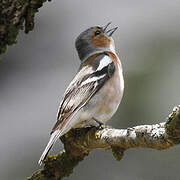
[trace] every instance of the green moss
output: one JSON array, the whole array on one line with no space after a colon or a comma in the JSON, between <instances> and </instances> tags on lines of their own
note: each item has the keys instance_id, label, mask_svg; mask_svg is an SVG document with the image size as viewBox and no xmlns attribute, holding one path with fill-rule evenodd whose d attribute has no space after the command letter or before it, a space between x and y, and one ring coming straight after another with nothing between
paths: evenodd
<instances>
[{"instance_id":1,"label":"green moss","mask_svg":"<svg viewBox=\"0 0 180 180\"><path fill-rule=\"evenodd\" d=\"M174 108L171 114L170 114L166 123L166 125L171 125L169 124L173 123L173 119L175 118L177 110L178 109Z\"/></svg>"},{"instance_id":2,"label":"green moss","mask_svg":"<svg viewBox=\"0 0 180 180\"><path fill-rule=\"evenodd\" d=\"M75 157L68 153L64 151L61 151L59 154L55 155L51 155L46 158L45 163L44 169L40 172L43 174L43 178L55 180L56 179L61 179L63 177L68 176L72 173L74 168L79 162L83 160L84 156L80 157L81 156ZM32 177L31 179L32 180Z\"/></svg>"},{"instance_id":3,"label":"green moss","mask_svg":"<svg viewBox=\"0 0 180 180\"><path fill-rule=\"evenodd\" d=\"M17 0L18 5L24 6L23 5L29 2L28 1L28 0Z\"/></svg>"},{"instance_id":4,"label":"green moss","mask_svg":"<svg viewBox=\"0 0 180 180\"><path fill-rule=\"evenodd\" d=\"M180 109L179 109L180 107L175 107L173 110L173 111L169 116L165 126L166 126L166 130L170 140L175 144L179 144L180 142L180 119L179 114Z\"/></svg>"},{"instance_id":5,"label":"green moss","mask_svg":"<svg viewBox=\"0 0 180 180\"><path fill-rule=\"evenodd\" d=\"M112 146L111 149L112 149L112 153L116 160L119 161L123 158L124 152L125 151L121 148L116 146Z\"/></svg>"},{"instance_id":6,"label":"green moss","mask_svg":"<svg viewBox=\"0 0 180 180\"><path fill-rule=\"evenodd\" d=\"M5 52L7 49L7 45L11 45L17 43L17 40L16 40L19 30L19 28L12 24L11 23L8 27L7 25L7 32L6 37L2 38L0 38L0 54L5 53Z\"/></svg>"},{"instance_id":7,"label":"green moss","mask_svg":"<svg viewBox=\"0 0 180 180\"><path fill-rule=\"evenodd\" d=\"M7 49L7 45L5 45L1 47L0 45L0 54L5 53Z\"/></svg>"},{"instance_id":8,"label":"green moss","mask_svg":"<svg viewBox=\"0 0 180 180\"><path fill-rule=\"evenodd\" d=\"M15 44L13 43L17 43L16 37L17 37L19 30L20 29L15 26L16 25L10 24L8 28L7 40L7 44L10 45Z\"/></svg>"}]
</instances>

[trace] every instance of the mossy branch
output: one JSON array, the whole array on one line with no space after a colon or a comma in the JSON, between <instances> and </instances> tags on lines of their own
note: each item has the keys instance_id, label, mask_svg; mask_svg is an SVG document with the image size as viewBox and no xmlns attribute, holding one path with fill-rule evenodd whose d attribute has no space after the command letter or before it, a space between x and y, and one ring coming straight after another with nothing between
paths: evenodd
<instances>
[{"instance_id":1,"label":"mossy branch","mask_svg":"<svg viewBox=\"0 0 180 180\"><path fill-rule=\"evenodd\" d=\"M33 30L34 26L34 21L35 13L39 11L37 10L48 0L0 0L0 54L4 53L7 49L7 46L15 43L18 41L16 40L20 29L24 29L25 33L27 33L32 30Z\"/></svg>"},{"instance_id":2,"label":"mossy branch","mask_svg":"<svg viewBox=\"0 0 180 180\"><path fill-rule=\"evenodd\" d=\"M167 121L162 123L151 125L142 125L130 128L124 129L116 129L108 127L104 127L96 128L95 127L82 129L78 129L72 130L60 139L64 145L64 150L56 155L49 155L46 159L44 163L44 168L37 171L30 177L26 180L59 180L66 176L69 176L73 171L74 167L88 155L94 149L100 148L103 149L111 149L115 158L120 161L125 151L130 148L134 148L138 147L149 148L160 150L166 149L180 143L180 106L177 106L169 116Z\"/></svg>"}]
</instances>

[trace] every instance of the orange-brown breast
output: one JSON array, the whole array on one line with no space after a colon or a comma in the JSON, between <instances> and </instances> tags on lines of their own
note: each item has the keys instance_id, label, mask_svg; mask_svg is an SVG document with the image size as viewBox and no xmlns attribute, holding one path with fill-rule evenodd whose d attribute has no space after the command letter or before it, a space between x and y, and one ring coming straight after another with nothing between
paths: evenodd
<instances>
[{"instance_id":1,"label":"orange-brown breast","mask_svg":"<svg viewBox=\"0 0 180 180\"><path fill-rule=\"evenodd\" d=\"M91 42L94 47L103 47L107 48L110 47L111 40L108 36L104 34L100 34L99 36L93 36Z\"/></svg>"}]
</instances>

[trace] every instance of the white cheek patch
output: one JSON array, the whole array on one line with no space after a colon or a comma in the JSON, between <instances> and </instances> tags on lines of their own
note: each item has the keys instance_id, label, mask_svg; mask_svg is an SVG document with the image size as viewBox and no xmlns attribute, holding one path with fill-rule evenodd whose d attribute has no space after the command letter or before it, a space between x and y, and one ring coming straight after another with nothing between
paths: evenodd
<instances>
[{"instance_id":1,"label":"white cheek patch","mask_svg":"<svg viewBox=\"0 0 180 180\"><path fill-rule=\"evenodd\" d=\"M110 64L111 62L112 64L112 61L110 57L106 55L106 56L103 57L100 61L100 63L97 69L97 71L99 71Z\"/></svg>"}]
</instances>

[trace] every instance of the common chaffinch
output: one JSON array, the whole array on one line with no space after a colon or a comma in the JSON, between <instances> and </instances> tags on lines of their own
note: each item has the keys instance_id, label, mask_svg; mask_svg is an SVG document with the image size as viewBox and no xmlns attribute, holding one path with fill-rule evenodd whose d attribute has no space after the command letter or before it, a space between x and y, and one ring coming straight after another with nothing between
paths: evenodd
<instances>
[{"instance_id":1,"label":"common chaffinch","mask_svg":"<svg viewBox=\"0 0 180 180\"><path fill-rule=\"evenodd\" d=\"M64 97L60 105L57 117L57 120L51 132L51 136L49 141L45 149L40 158L39 163L41 165L49 151L58 138L62 136L66 133L73 128L81 128L91 126L97 126L103 124L110 119L116 111L121 101L123 95L124 87L124 82L122 68L120 60L117 55L115 51L115 47L114 42L111 36L115 31L118 27L108 30L107 29L110 24L109 22L107 25L102 27L98 26L91 27L86 30L80 34L76 40L75 44L81 63L78 73L76 75L69 85L65 92Z\"/></svg>"}]
</instances>

